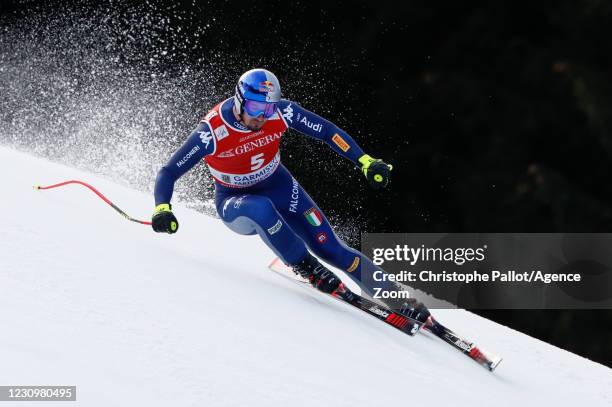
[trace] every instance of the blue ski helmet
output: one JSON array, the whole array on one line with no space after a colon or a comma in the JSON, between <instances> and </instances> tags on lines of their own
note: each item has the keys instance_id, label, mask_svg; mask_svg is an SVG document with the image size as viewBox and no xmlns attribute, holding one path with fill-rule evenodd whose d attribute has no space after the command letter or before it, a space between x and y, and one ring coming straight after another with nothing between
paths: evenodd
<instances>
[{"instance_id":1,"label":"blue ski helmet","mask_svg":"<svg viewBox=\"0 0 612 407\"><path fill-rule=\"evenodd\" d=\"M281 100L281 89L280 84L276 76L268 70L257 68L245 72L239 79L235 90L234 103L241 115L245 110L245 102L250 101L260 103L252 103L253 106L261 107L252 111L247 107L247 113L252 116L257 116L263 113L266 117L270 117L276 110L276 104Z\"/></svg>"}]
</instances>

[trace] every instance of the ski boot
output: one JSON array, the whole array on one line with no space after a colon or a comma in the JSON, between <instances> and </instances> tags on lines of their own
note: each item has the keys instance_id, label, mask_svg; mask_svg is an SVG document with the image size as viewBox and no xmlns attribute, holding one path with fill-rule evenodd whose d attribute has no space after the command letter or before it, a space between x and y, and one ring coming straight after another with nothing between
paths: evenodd
<instances>
[{"instance_id":1,"label":"ski boot","mask_svg":"<svg viewBox=\"0 0 612 407\"><path fill-rule=\"evenodd\" d=\"M425 305L414 298L386 298L388 299L380 299L388 308L411 319L416 320L423 324L427 324L428 319L431 314Z\"/></svg>"},{"instance_id":2,"label":"ski boot","mask_svg":"<svg viewBox=\"0 0 612 407\"><path fill-rule=\"evenodd\" d=\"M309 254L302 261L293 267L293 271L297 274L306 279L316 288L325 293L332 294L341 285L341 281L335 274L320 263L315 257Z\"/></svg>"},{"instance_id":3,"label":"ski boot","mask_svg":"<svg viewBox=\"0 0 612 407\"><path fill-rule=\"evenodd\" d=\"M431 315L427 307L422 303L418 301L414 298L407 298L404 302L400 308L399 313L407 317L418 321L424 324L428 324L428 321Z\"/></svg>"}]
</instances>

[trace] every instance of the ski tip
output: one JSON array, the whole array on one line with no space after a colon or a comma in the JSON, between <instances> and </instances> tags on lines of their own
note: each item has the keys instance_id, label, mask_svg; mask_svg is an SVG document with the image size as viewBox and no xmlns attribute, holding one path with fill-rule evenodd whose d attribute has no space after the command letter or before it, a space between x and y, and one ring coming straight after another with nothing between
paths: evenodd
<instances>
[{"instance_id":1,"label":"ski tip","mask_svg":"<svg viewBox=\"0 0 612 407\"><path fill-rule=\"evenodd\" d=\"M467 354L473 359L485 367L490 371L492 371L498 366L502 359L502 358L495 355L490 354L490 353L478 348L479 347L474 346Z\"/></svg>"},{"instance_id":2,"label":"ski tip","mask_svg":"<svg viewBox=\"0 0 612 407\"><path fill-rule=\"evenodd\" d=\"M490 362L488 366L489 370L492 372L494 371L501 362L504 359L500 358L497 358L497 359Z\"/></svg>"}]
</instances>

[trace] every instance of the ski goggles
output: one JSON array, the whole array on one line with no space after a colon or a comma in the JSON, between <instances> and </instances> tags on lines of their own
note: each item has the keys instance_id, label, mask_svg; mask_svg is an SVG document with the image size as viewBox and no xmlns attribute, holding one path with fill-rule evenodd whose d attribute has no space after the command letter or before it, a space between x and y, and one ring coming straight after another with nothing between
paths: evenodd
<instances>
[{"instance_id":1,"label":"ski goggles","mask_svg":"<svg viewBox=\"0 0 612 407\"><path fill-rule=\"evenodd\" d=\"M263 116L267 119L274 115L276 111L277 105L276 103L271 103L249 100L245 100L243 105L244 109L249 116L253 117L257 117L263 114Z\"/></svg>"}]
</instances>

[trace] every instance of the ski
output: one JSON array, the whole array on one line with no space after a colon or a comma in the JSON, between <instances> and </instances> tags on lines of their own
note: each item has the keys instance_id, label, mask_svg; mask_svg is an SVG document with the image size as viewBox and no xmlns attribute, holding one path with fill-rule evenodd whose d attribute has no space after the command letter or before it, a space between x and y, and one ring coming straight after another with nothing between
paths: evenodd
<instances>
[{"instance_id":1,"label":"ski","mask_svg":"<svg viewBox=\"0 0 612 407\"><path fill-rule=\"evenodd\" d=\"M395 312L352 292L342 283L339 288L330 295L334 298L351 305L409 335L414 336L421 328L444 341L490 371L494 370L502 360L502 358L485 351L470 341L460 336L430 316L425 324ZM275 258L269 265L269 269L286 278L303 285L314 289L308 281L295 274L290 267L286 266L279 258Z\"/></svg>"},{"instance_id":2,"label":"ski","mask_svg":"<svg viewBox=\"0 0 612 407\"><path fill-rule=\"evenodd\" d=\"M401 331L413 337L422 325L419 321L410 319L387 308L354 293L341 283L338 289L331 294L320 293L324 295L329 295L338 300L348 304ZM277 257L269 264L269 269L293 281L314 289L308 281L295 274L291 268L287 266Z\"/></svg>"}]
</instances>

